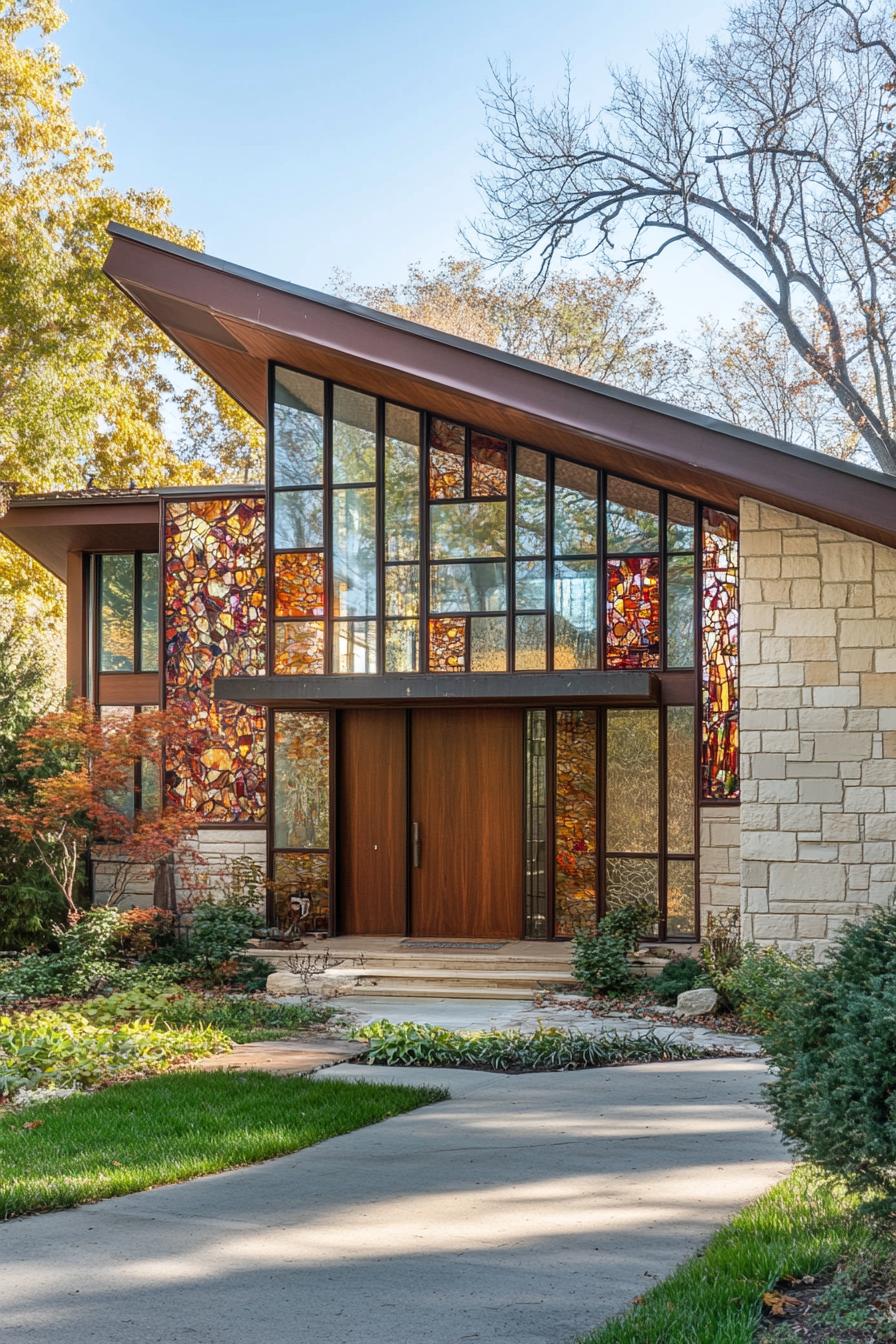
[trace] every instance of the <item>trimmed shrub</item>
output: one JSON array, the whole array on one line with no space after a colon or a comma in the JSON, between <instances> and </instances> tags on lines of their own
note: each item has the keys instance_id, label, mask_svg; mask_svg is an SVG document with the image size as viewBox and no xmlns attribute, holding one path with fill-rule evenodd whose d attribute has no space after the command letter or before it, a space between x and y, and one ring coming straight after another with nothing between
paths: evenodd
<instances>
[{"instance_id":1,"label":"trimmed shrub","mask_svg":"<svg viewBox=\"0 0 896 1344\"><path fill-rule=\"evenodd\" d=\"M204 902L195 907L190 934L190 957L208 968L220 967L222 963L232 961L242 951L258 920L251 910L231 904Z\"/></svg>"},{"instance_id":2,"label":"trimmed shrub","mask_svg":"<svg viewBox=\"0 0 896 1344\"><path fill-rule=\"evenodd\" d=\"M674 1004L679 994L702 984L708 983L705 968L699 958L687 956L677 956L666 963L659 975L649 982L649 991L659 1004Z\"/></svg>"},{"instance_id":3,"label":"trimmed shrub","mask_svg":"<svg viewBox=\"0 0 896 1344\"><path fill-rule=\"evenodd\" d=\"M577 980L590 995L618 995L631 991L635 978L628 961L629 954L635 950L640 939L655 926L656 910L649 902L633 902L609 911L600 921L596 935L580 931L575 934L572 963L573 972Z\"/></svg>"},{"instance_id":4,"label":"trimmed shrub","mask_svg":"<svg viewBox=\"0 0 896 1344\"><path fill-rule=\"evenodd\" d=\"M875 1187L890 1204L896 1203L896 911L879 911L865 923L844 928L829 961L811 970L806 968L795 982L795 993L769 1023L765 1041L776 1076L767 1091L777 1124L801 1155L849 1182L856 1189Z\"/></svg>"},{"instance_id":5,"label":"trimmed shrub","mask_svg":"<svg viewBox=\"0 0 896 1344\"><path fill-rule=\"evenodd\" d=\"M540 1028L529 1034L514 1030L470 1032L457 1032L437 1026L407 1022L396 1024L383 1019L356 1029L353 1036L371 1043L366 1063L386 1065L425 1065L437 1067L477 1067L502 1072L542 1071L562 1071L619 1064L694 1059L704 1054L698 1048L673 1040L664 1040L651 1031L638 1035L625 1035L611 1032L595 1035L558 1028Z\"/></svg>"},{"instance_id":6,"label":"trimmed shrub","mask_svg":"<svg viewBox=\"0 0 896 1344\"><path fill-rule=\"evenodd\" d=\"M791 1005L801 990L803 980L814 964L811 948L792 957L775 947L760 948L752 944L745 944L740 963L720 978L723 997L746 1026L757 1032L765 1032L776 1018L789 1011Z\"/></svg>"}]
</instances>

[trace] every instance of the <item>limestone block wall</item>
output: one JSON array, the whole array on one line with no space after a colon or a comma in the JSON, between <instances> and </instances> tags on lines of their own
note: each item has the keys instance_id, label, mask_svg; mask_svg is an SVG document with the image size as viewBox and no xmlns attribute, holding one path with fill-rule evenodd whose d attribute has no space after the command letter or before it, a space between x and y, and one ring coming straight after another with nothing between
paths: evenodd
<instances>
[{"instance_id":1,"label":"limestone block wall","mask_svg":"<svg viewBox=\"0 0 896 1344\"><path fill-rule=\"evenodd\" d=\"M892 903L896 888L896 550L749 499L741 500L741 878L745 937L791 949L809 943L819 956L842 922L867 915L874 907Z\"/></svg>"},{"instance_id":2,"label":"limestone block wall","mask_svg":"<svg viewBox=\"0 0 896 1344\"><path fill-rule=\"evenodd\" d=\"M254 860L264 874L266 861L265 828L199 828L194 845L200 860L186 870L183 866L175 873L179 899L207 894L214 897L228 880L232 862L241 858ZM125 896L118 908L147 907L152 904L153 884L151 871L135 868L130 874ZM113 880L113 869L110 863L97 863L94 872L94 901L100 905L107 899Z\"/></svg>"},{"instance_id":3,"label":"limestone block wall","mask_svg":"<svg viewBox=\"0 0 896 1344\"><path fill-rule=\"evenodd\" d=\"M699 853L701 932L705 932L708 915L741 907L740 810L736 805L702 806L699 817L700 848Z\"/></svg>"}]
</instances>

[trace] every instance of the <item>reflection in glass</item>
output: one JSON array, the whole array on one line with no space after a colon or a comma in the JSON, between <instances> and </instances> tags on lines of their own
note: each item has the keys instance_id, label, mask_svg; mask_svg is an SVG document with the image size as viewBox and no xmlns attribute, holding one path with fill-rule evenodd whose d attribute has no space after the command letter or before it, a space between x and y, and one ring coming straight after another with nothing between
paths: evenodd
<instances>
[{"instance_id":1,"label":"reflection in glass","mask_svg":"<svg viewBox=\"0 0 896 1344\"><path fill-rule=\"evenodd\" d=\"M390 617L416 617L419 613L419 566L415 564L409 565L389 565L385 567L385 616Z\"/></svg>"},{"instance_id":2,"label":"reflection in glass","mask_svg":"<svg viewBox=\"0 0 896 1344\"><path fill-rule=\"evenodd\" d=\"M470 618L470 672L503 672L507 670L507 652L506 647L507 625L505 616L491 617L474 616Z\"/></svg>"},{"instance_id":3,"label":"reflection in glass","mask_svg":"<svg viewBox=\"0 0 896 1344\"><path fill-rule=\"evenodd\" d=\"M348 484L372 482L376 481L376 401L373 397L336 385L333 390L332 480L338 484Z\"/></svg>"},{"instance_id":4,"label":"reflection in glass","mask_svg":"<svg viewBox=\"0 0 896 1344\"><path fill-rule=\"evenodd\" d=\"M537 556L546 554L546 538L547 474L545 454L523 447L516 448L515 497L515 541L516 553L521 556Z\"/></svg>"},{"instance_id":5,"label":"reflection in glass","mask_svg":"<svg viewBox=\"0 0 896 1344\"><path fill-rule=\"evenodd\" d=\"M99 667L102 672L134 672L135 614L135 559L133 554L107 555L100 556L100 648Z\"/></svg>"},{"instance_id":6,"label":"reflection in glass","mask_svg":"<svg viewBox=\"0 0 896 1344\"><path fill-rule=\"evenodd\" d=\"M578 929L593 932L596 924L597 894L596 815L597 796L596 759L597 714L594 710L563 710L556 712L555 837L555 935L571 937Z\"/></svg>"},{"instance_id":7,"label":"reflection in glass","mask_svg":"<svg viewBox=\"0 0 896 1344\"><path fill-rule=\"evenodd\" d=\"M385 646L384 650L385 664L385 672L400 673L419 671L419 622L415 620L386 620L384 628Z\"/></svg>"},{"instance_id":8,"label":"reflection in glass","mask_svg":"<svg viewBox=\"0 0 896 1344\"><path fill-rule=\"evenodd\" d=\"M274 525L274 547L278 550L290 550L311 549L323 546L323 492L317 488L312 490L277 492L273 495Z\"/></svg>"},{"instance_id":9,"label":"reflection in glass","mask_svg":"<svg viewBox=\"0 0 896 1344\"><path fill-rule=\"evenodd\" d=\"M375 488L365 488L333 490L332 499L332 596L334 617L355 616L374 616L376 612L376 547Z\"/></svg>"},{"instance_id":10,"label":"reflection in glass","mask_svg":"<svg viewBox=\"0 0 896 1344\"><path fill-rule=\"evenodd\" d=\"M486 561L432 565L430 572L430 607L432 611L457 612L502 611L506 604L506 564Z\"/></svg>"},{"instance_id":11,"label":"reflection in glass","mask_svg":"<svg viewBox=\"0 0 896 1344\"><path fill-rule=\"evenodd\" d=\"M545 670L547 665L546 620L545 615L518 615L515 619L515 671Z\"/></svg>"},{"instance_id":12,"label":"reflection in glass","mask_svg":"<svg viewBox=\"0 0 896 1344\"><path fill-rule=\"evenodd\" d=\"M465 430L463 426L431 416L429 438L429 499L464 498L465 439Z\"/></svg>"},{"instance_id":13,"label":"reflection in glass","mask_svg":"<svg viewBox=\"0 0 896 1344\"><path fill-rule=\"evenodd\" d=\"M128 818L134 818L136 803L134 780L134 770L132 766L128 772L130 779L126 784L104 790L104 798L107 805ZM107 729L110 737L118 731L123 731L134 718L136 711L133 705L118 706L112 705L101 705L99 709L99 718L105 734Z\"/></svg>"},{"instance_id":14,"label":"reflection in glass","mask_svg":"<svg viewBox=\"0 0 896 1344\"><path fill-rule=\"evenodd\" d=\"M471 434L471 473L470 494L475 497L504 497L507 493L507 460L508 446L506 441L474 430Z\"/></svg>"},{"instance_id":15,"label":"reflection in glass","mask_svg":"<svg viewBox=\"0 0 896 1344\"><path fill-rule=\"evenodd\" d=\"M668 706L666 713L667 720L666 766L667 772L667 830L666 845L668 853L691 854L695 850L695 815L694 806L695 784L695 711L692 705Z\"/></svg>"},{"instance_id":16,"label":"reflection in glass","mask_svg":"<svg viewBox=\"0 0 896 1344\"><path fill-rule=\"evenodd\" d=\"M159 618L159 557L157 553L143 553L141 557L141 620L140 643L140 665L142 671L157 671L159 666L158 660L160 639Z\"/></svg>"},{"instance_id":17,"label":"reflection in glass","mask_svg":"<svg viewBox=\"0 0 896 1344\"><path fill-rule=\"evenodd\" d=\"M694 630L694 560L692 555L668 556L666 583L666 645L667 667L672 668L691 668L694 664L695 643Z\"/></svg>"},{"instance_id":18,"label":"reflection in glass","mask_svg":"<svg viewBox=\"0 0 896 1344\"><path fill-rule=\"evenodd\" d=\"M666 933L668 937L693 937L696 933L696 897L695 866L693 860L669 860L667 867L667 912Z\"/></svg>"},{"instance_id":19,"label":"reflection in glass","mask_svg":"<svg viewBox=\"0 0 896 1344\"><path fill-rule=\"evenodd\" d=\"M694 550L695 517L695 506L691 500L672 495L667 495L667 548L669 552L686 552Z\"/></svg>"},{"instance_id":20,"label":"reflection in glass","mask_svg":"<svg viewBox=\"0 0 896 1344\"><path fill-rule=\"evenodd\" d=\"M547 765L546 730L547 710L533 709L526 711L525 779L525 937L530 938L546 938L550 931L547 924Z\"/></svg>"},{"instance_id":21,"label":"reflection in glass","mask_svg":"<svg viewBox=\"0 0 896 1344\"><path fill-rule=\"evenodd\" d=\"M429 652L428 666L431 672L463 672L466 668L466 638L468 617L431 617L428 622Z\"/></svg>"},{"instance_id":22,"label":"reflection in glass","mask_svg":"<svg viewBox=\"0 0 896 1344\"><path fill-rule=\"evenodd\" d=\"M415 560L419 557L420 473L420 413L387 403L385 410L385 559L390 560Z\"/></svg>"},{"instance_id":23,"label":"reflection in glass","mask_svg":"<svg viewBox=\"0 0 896 1344\"><path fill-rule=\"evenodd\" d=\"M324 621L300 620L296 621L282 621L274 623L274 673L286 675L316 675L324 673Z\"/></svg>"},{"instance_id":24,"label":"reflection in glass","mask_svg":"<svg viewBox=\"0 0 896 1344\"><path fill-rule=\"evenodd\" d=\"M274 797L274 846L280 848L306 848L327 849L329 844L329 722L327 713L276 711L274 717L273 785Z\"/></svg>"},{"instance_id":25,"label":"reflection in glass","mask_svg":"<svg viewBox=\"0 0 896 1344\"><path fill-rule=\"evenodd\" d=\"M554 668L561 669L591 668L597 666L596 579L596 560L565 560L554 563Z\"/></svg>"},{"instance_id":26,"label":"reflection in glass","mask_svg":"<svg viewBox=\"0 0 896 1344\"><path fill-rule=\"evenodd\" d=\"M332 627L332 669L335 674L376 673L376 622L363 620L336 621Z\"/></svg>"},{"instance_id":27,"label":"reflection in glass","mask_svg":"<svg viewBox=\"0 0 896 1344\"><path fill-rule=\"evenodd\" d=\"M502 557L506 554L506 502L476 500L468 502L434 503L430 508L430 555L433 560Z\"/></svg>"},{"instance_id":28,"label":"reflection in glass","mask_svg":"<svg viewBox=\"0 0 896 1344\"><path fill-rule=\"evenodd\" d=\"M554 554L559 556L580 554L591 555L597 552L598 526L598 510L597 506L598 480L596 471L557 457L554 467Z\"/></svg>"},{"instance_id":29,"label":"reflection in glass","mask_svg":"<svg viewBox=\"0 0 896 1344\"><path fill-rule=\"evenodd\" d=\"M619 478L607 477L606 525L607 529L607 554L624 553L655 552L659 551L659 492L652 488Z\"/></svg>"},{"instance_id":30,"label":"reflection in glass","mask_svg":"<svg viewBox=\"0 0 896 1344\"><path fill-rule=\"evenodd\" d=\"M657 851L659 842L659 717L656 709L624 709L608 708L606 718L606 841L608 852L649 853Z\"/></svg>"},{"instance_id":31,"label":"reflection in glass","mask_svg":"<svg viewBox=\"0 0 896 1344\"><path fill-rule=\"evenodd\" d=\"M273 441L274 457L274 485L281 486L320 485L323 479L323 428L324 386L323 381L277 366L274 373Z\"/></svg>"},{"instance_id":32,"label":"reflection in glass","mask_svg":"<svg viewBox=\"0 0 896 1344\"><path fill-rule=\"evenodd\" d=\"M622 906L644 902L658 908L659 884L659 864L655 858L633 858L608 856L606 863L606 910L611 911ZM656 936L657 930L655 925L653 930L648 931L648 935Z\"/></svg>"},{"instance_id":33,"label":"reflection in glass","mask_svg":"<svg viewBox=\"0 0 896 1344\"><path fill-rule=\"evenodd\" d=\"M518 611L545 611L546 601L545 581L546 575L546 562L542 560L523 560L516 563L515 574L515 606Z\"/></svg>"}]
</instances>

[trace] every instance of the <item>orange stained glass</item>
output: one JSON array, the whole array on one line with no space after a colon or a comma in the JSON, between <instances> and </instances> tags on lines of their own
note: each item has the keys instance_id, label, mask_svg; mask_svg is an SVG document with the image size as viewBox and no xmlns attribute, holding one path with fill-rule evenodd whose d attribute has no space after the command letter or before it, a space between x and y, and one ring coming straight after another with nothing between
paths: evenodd
<instances>
[{"instance_id":1,"label":"orange stained glass","mask_svg":"<svg viewBox=\"0 0 896 1344\"><path fill-rule=\"evenodd\" d=\"M555 878L555 935L570 936L578 930L593 932L596 926L597 895L596 792L596 748L597 718L595 710L559 710L556 717Z\"/></svg>"},{"instance_id":2,"label":"orange stained glass","mask_svg":"<svg viewBox=\"0 0 896 1344\"><path fill-rule=\"evenodd\" d=\"M282 552L275 556L275 617L307 617L324 616L324 557L322 552Z\"/></svg>"},{"instance_id":3,"label":"orange stained glass","mask_svg":"<svg viewBox=\"0 0 896 1344\"><path fill-rule=\"evenodd\" d=\"M719 510L705 508L703 514L702 678L702 797L736 799L739 795L738 727L738 518Z\"/></svg>"},{"instance_id":4,"label":"orange stained glass","mask_svg":"<svg viewBox=\"0 0 896 1344\"><path fill-rule=\"evenodd\" d=\"M465 442L465 431L462 425L432 417L430 421L429 446L429 499L464 498Z\"/></svg>"},{"instance_id":5,"label":"orange stained glass","mask_svg":"<svg viewBox=\"0 0 896 1344\"><path fill-rule=\"evenodd\" d=\"M657 668L660 663L659 557L651 556L608 561L606 611L607 633L607 666L617 668Z\"/></svg>"},{"instance_id":6,"label":"orange stained glass","mask_svg":"<svg viewBox=\"0 0 896 1344\"><path fill-rule=\"evenodd\" d=\"M207 822L258 822L265 818L265 711L259 707L214 700L213 687L217 676L255 675L264 672L265 624L265 507L263 497L180 500L166 503L164 533L165 635L164 670L166 704L181 706L197 735L198 749L168 753L166 777L167 794Z\"/></svg>"},{"instance_id":7,"label":"orange stained glass","mask_svg":"<svg viewBox=\"0 0 896 1344\"><path fill-rule=\"evenodd\" d=\"M471 495L475 497L505 497L507 492L507 462L508 454L506 441L486 434L474 431L471 436Z\"/></svg>"},{"instance_id":8,"label":"orange stained glass","mask_svg":"<svg viewBox=\"0 0 896 1344\"><path fill-rule=\"evenodd\" d=\"M277 622L274 627L274 673L288 675L323 674L325 669L324 656L325 638L323 621L298 620Z\"/></svg>"},{"instance_id":9,"label":"orange stained glass","mask_svg":"<svg viewBox=\"0 0 896 1344\"><path fill-rule=\"evenodd\" d=\"M467 617L434 617L429 619L429 670L433 672L463 672L466 667L466 639Z\"/></svg>"}]
</instances>

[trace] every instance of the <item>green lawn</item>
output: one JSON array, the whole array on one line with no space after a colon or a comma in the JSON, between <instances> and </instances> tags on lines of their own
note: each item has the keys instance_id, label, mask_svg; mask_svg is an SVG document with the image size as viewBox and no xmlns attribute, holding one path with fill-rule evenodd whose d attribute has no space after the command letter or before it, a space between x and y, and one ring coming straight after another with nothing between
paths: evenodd
<instances>
[{"instance_id":1,"label":"green lawn","mask_svg":"<svg viewBox=\"0 0 896 1344\"><path fill-rule=\"evenodd\" d=\"M705 1251L687 1262L669 1278L646 1293L640 1304L587 1337L581 1344L752 1344L761 1321L762 1295L788 1276L816 1275L832 1268L841 1258L862 1256L874 1242L877 1233L871 1221L855 1216L856 1200L819 1180L810 1169L802 1167L738 1215L712 1238Z\"/></svg>"},{"instance_id":2,"label":"green lawn","mask_svg":"<svg viewBox=\"0 0 896 1344\"><path fill-rule=\"evenodd\" d=\"M435 1089L274 1076L257 1072L233 1073L185 1072L143 1079L75 1097L0 1113L0 1218L64 1207L174 1182L288 1153L442 1098L446 1094Z\"/></svg>"}]
</instances>

